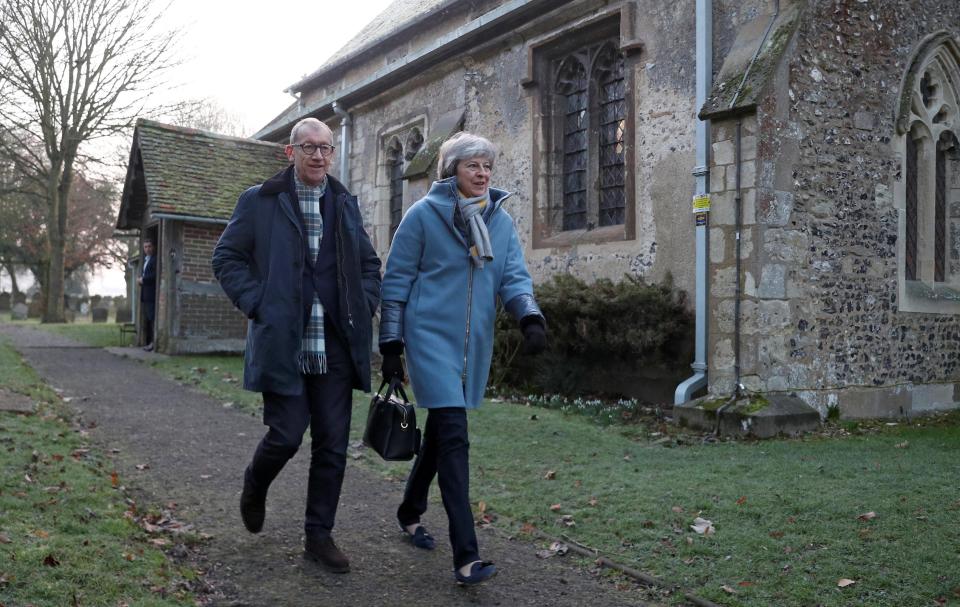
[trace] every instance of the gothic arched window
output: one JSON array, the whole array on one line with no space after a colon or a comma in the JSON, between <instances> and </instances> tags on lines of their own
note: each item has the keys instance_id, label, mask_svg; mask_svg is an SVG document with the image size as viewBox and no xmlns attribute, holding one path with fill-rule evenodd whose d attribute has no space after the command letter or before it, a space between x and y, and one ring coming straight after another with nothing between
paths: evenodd
<instances>
[{"instance_id":1,"label":"gothic arched window","mask_svg":"<svg viewBox=\"0 0 960 607\"><path fill-rule=\"evenodd\" d=\"M562 144L562 165L557 170L562 176L562 214L561 229L565 231L619 225L625 223L625 152L626 114L624 56L611 41L574 51L556 60L554 117L558 142Z\"/></svg>"},{"instance_id":2,"label":"gothic arched window","mask_svg":"<svg viewBox=\"0 0 960 607\"><path fill-rule=\"evenodd\" d=\"M393 136L387 147L387 160L389 183L389 237L391 242L402 218L403 210L403 185L404 163L404 150L399 138Z\"/></svg>"},{"instance_id":3,"label":"gothic arched window","mask_svg":"<svg viewBox=\"0 0 960 607\"><path fill-rule=\"evenodd\" d=\"M901 211L901 310L940 311L918 303L920 299L957 299L941 290L946 287L960 294L960 144L957 139L960 132L960 45L948 34L931 36L922 44L905 78L897 124L899 147L902 153L902 183L897 187Z\"/></svg>"}]
</instances>

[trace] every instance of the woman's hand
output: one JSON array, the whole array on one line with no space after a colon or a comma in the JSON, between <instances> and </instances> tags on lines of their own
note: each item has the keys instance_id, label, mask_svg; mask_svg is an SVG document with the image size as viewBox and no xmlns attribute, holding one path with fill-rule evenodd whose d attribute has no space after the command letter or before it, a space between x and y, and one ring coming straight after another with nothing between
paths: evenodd
<instances>
[{"instance_id":1,"label":"woman's hand","mask_svg":"<svg viewBox=\"0 0 960 607\"><path fill-rule=\"evenodd\" d=\"M384 354L381 370L383 379L388 382L394 379L404 381L405 377L402 359L400 354Z\"/></svg>"},{"instance_id":2,"label":"woman's hand","mask_svg":"<svg viewBox=\"0 0 960 607\"><path fill-rule=\"evenodd\" d=\"M524 339L522 351L524 355L534 356L540 354L546 347L546 337L545 328L542 322L532 321L524 324L522 330Z\"/></svg>"}]
</instances>

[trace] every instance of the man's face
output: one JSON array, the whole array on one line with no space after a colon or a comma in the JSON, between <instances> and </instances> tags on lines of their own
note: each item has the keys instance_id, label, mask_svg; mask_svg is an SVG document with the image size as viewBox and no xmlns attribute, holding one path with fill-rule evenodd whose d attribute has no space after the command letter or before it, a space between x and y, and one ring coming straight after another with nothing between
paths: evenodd
<instances>
[{"instance_id":1,"label":"man's face","mask_svg":"<svg viewBox=\"0 0 960 607\"><path fill-rule=\"evenodd\" d=\"M152 242L146 241L143 246L145 256L154 256L154 246Z\"/></svg>"},{"instance_id":2,"label":"man's face","mask_svg":"<svg viewBox=\"0 0 960 607\"><path fill-rule=\"evenodd\" d=\"M317 146L325 145L332 146L332 134L327 130L320 127L306 128L301 129L294 144L285 146L285 152L289 160L294 164L296 173L299 179L308 186L317 186L321 184L326 176L331 158L324 157L318 149L313 155L306 155L299 145L307 143Z\"/></svg>"}]
</instances>

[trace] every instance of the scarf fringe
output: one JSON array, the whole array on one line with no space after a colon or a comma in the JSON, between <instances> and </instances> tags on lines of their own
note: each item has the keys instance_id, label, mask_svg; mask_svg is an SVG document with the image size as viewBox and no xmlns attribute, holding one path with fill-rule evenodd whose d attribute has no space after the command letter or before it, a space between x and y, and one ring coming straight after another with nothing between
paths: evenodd
<instances>
[{"instance_id":1,"label":"scarf fringe","mask_svg":"<svg viewBox=\"0 0 960 607\"><path fill-rule=\"evenodd\" d=\"M308 375L324 374L328 371L327 364L327 358L325 353L313 352L300 352L298 356L298 365L301 373Z\"/></svg>"}]
</instances>

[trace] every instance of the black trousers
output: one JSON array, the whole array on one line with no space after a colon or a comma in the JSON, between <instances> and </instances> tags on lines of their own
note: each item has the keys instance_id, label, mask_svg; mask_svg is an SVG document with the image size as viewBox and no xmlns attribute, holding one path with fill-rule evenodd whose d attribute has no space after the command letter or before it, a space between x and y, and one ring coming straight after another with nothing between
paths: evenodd
<instances>
[{"instance_id":1,"label":"black trousers","mask_svg":"<svg viewBox=\"0 0 960 607\"><path fill-rule=\"evenodd\" d=\"M257 447L251 463L246 472L246 479L251 482L255 491L265 491L286 463L298 450L306 429L310 428L311 450L305 519L305 530L308 535L319 536L329 535L333 529L346 465L346 456L352 408L353 367L349 352L328 323L325 335L328 370L325 374L303 376L304 389L300 395L292 396L267 392L263 393L264 406L263 421L270 428Z\"/></svg>"},{"instance_id":2,"label":"black trousers","mask_svg":"<svg viewBox=\"0 0 960 607\"><path fill-rule=\"evenodd\" d=\"M421 449L408 478L403 500L397 512L398 521L403 525L416 524L427 508L428 494L433 478L437 475L443 503L448 519L450 540L453 551L454 564L457 569L480 558L469 497L469 443L466 410L462 408L433 408L428 410Z\"/></svg>"},{"instance_id":3,"label":"black trousers","mask_svg":"<svg viewBox=\"0 0 960 607\"><path fill-rule=\"evenodd\" d=\"M152 344L153 342L154 325L156 304L154 298L143 300L142 301L145 319L146 321L143 328L144 330L144 340L145 344Z\"/></svg>"}]
</instances>

